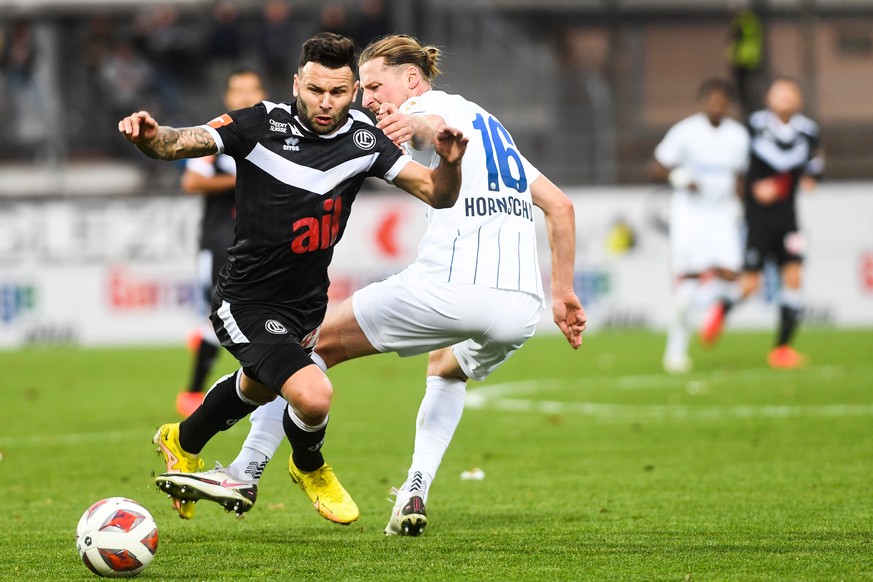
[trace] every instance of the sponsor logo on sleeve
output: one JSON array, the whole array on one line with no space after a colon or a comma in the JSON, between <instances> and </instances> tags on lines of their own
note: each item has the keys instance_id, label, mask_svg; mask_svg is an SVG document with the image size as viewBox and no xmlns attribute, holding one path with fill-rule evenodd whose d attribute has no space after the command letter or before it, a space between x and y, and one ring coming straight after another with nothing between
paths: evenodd
<instances>
[{"instance_id":1,"label":"sponsor logo on sleeve","mask_svg":"<svg viewBox=\"0 0 873 582\"><path fill-rule=\"evenodd\" d=\"M228 114L224 114L207 123L207 125L215 129L231 124L233 120Z\"/></svg>"}]
</instances>

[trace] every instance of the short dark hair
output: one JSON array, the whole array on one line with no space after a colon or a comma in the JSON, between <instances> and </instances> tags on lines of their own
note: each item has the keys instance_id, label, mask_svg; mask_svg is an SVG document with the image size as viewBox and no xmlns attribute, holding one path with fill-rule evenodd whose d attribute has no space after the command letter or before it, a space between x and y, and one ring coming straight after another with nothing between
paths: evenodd
<instances>
[{"instance_id":1,"label":"short dark hair","mask_svg":"<svg viewBox=\"0 0 873 582\"><path fill-rule=\"evenodd\" d=\"M347 66L356 74L356 61L358 49L354 40L348 37L328 32L323 32L312 37L303 44L302 53L297 67L302 68L306 63L313 62L331 69L339 69Z\"/></svg>"},{"instance_id":2,"label":"short dark hair","mask_svg":"<svg viewBox=\"0 0 873 582\"><path fill-rule=\"evenodd\" d=\"M258 78L263 86L263 75L257 67L246 65L239 65L228 73L225 80L225 89L228 89L230 85L230 81L235 77L243 75L252 75Z\"/></svg>"},{"instance_id":3,"label":"short dark hair","mask_svg":"<svg viewBox=\"0 0 873 582\"><path fill-rule=\"evenodd\" d=\"M735 91L733 85L727 80L719 78L708 78L699 87L697 95L698 100L703 100L713 93L718 92L722 93L729 101L733 102L735 99Z\"/></svg>"}]
</instances>

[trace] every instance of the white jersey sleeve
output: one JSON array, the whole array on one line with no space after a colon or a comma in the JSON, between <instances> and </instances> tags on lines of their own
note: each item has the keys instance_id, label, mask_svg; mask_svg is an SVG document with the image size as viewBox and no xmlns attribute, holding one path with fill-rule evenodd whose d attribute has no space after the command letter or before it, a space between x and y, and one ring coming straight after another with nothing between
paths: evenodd
<instances>
[{"instance_id":1,"label":"white jersey sleeve","mask_svg":"<svg viewBox=\"0 0 873 582\"><path fill-rule=\"evenodd\" d=\"M689 173L692 181L697 187L698 199L715 202L732 200L735 194L737 177L745 172L748 163L749 143L748 133L742 125L730 118L724 118L718 126L713 126L703 113L698 113L682 120L671 128L655 149L654 155L657 161L667 168L681 167ZM688 195L688 191L683 188L676 188L677 194Z\"/></svg>"},{"instance_id":2,"label":"white jersey sleeve","mask_svg":"<svg viewBox=\"0 0 873 582\"><path fill-rule=\"evenodd\" d=\"M400 111L410 114L429 114L441 116L447 124L461 130L469 141L462 163L462 185L457 203L450 209L428 209L428 228L420 243L418 258L410 268L423 277L443 281L487 286L495 288L516 290L532 294L543 300L543 286L537 255L534 215L530 186L541 174L519 151L508 130L490 113L460 96L432 90L402 103ZM423 150L409 150L414 159L433 168L439 161L432 146Z\"/></svg>"}]
</instances>

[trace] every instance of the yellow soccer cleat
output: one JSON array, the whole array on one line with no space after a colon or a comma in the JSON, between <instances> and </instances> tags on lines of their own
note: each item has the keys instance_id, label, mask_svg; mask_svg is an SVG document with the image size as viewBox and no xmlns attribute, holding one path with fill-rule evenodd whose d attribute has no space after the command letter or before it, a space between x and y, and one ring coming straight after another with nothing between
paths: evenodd
<instances>
[{"instance_id":1,"label":"yellow soccer cleat","mask_svg":"<svg viewBox=\"0 0 873 582\"><path fill-rule=\"evenodd\" d=\"M329 465L325 464L315 471L305 472L298 469L290 456L289 461L289 473L292 479L307 495L317 511L326 519L335 523L347 525L357 520L359 516L359 511L357 505L335 476L333 469Z\"/></svg>"},{"instance_id":2,"label":"yellow soccer cleat","mask_svg":"<svg viewBox=\"0 0 873 582\"><path fill-rule=\"evenodd\" d=\"M158 446L157 452L162 454L166 463L168 472L178 472L193 473L203 469L205 463L196 455L192 455L184 451L179 443L179 423L163 424L158 430L153 439L153 443ZM195 507L195 501L179 499L171 496L173 507L182 519L193 519Z\"/></svg>"}]
</instances>

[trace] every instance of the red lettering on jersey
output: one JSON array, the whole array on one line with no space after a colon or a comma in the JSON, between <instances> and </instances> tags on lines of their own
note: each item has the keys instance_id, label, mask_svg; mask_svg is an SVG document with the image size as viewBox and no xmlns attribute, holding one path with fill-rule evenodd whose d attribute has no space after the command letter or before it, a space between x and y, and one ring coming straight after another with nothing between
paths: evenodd
<instances>
[{"instance_id":1,"label":"red lettering on jersey","mask_svg":"<svg viewBox=\"0 0 873 582\"><path fill-rule=\"evenodd\" d=\"M319 224L317 218L309 217L294 222L293 226L295 234L300 228L305 230L292 240L291 247L293 253L298 254L317 250L319 247Z\"/></svg>"},{"instance_id":2,"label":"red lettering on jersey","mask_svg":"<svg viewBox=\"0 0 873 582\"><path fill-rule=\"evenodd\" d=\"M228 125L234 121L228 114L224 114L210 121L207 125L216 129Z\"/></svg>"},{"instance_id":3,"label":"red lettering on jersey","mask_svg":"<svg viewBox=\"0 0 873 582\"><path fill-rule=\"evenodd\" d=\"M336 200L331 222L331 232L330 245L335 244L340 230L340 221L342 206L342 198L337 198ZM324 206L327 210L327 205Z\"/></svg>"},{"instance_id":4,"label":"red lettering on jersey","mask_svg":"<svg viewBox=\"0 0 873 582\"><path fill-rule=\"evenodd\" d=\"M297 220L292 224L295 236L291 243L291 250L296 254L326 249L334 245L338 237L340 229L340 221L342 206L342 198L324 200L323 207L326 212L320 218L310 217Z\"/></svg>"}]
</instances>

